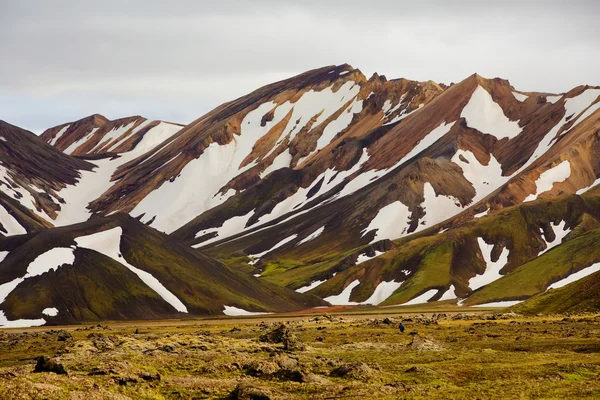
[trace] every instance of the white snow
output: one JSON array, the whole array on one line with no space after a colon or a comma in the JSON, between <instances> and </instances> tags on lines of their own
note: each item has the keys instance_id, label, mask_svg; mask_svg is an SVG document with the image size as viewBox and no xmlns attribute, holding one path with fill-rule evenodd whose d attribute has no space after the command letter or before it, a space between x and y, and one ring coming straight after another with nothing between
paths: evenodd
<instances>
[{"instance_id":1,"label":"white snow","mask_svg":"<svg viewBox=\"0 0 600 400\"><path fill-rule=\"evenodd\" d=\"M26 208L30 210L35 214L46 220L50 221L52 219L43 211L38 211L35 206L35 200L30 191L45 192L34 185L32 186L21 186L11 177L17 175L3 165L0 165L0 181L6 184L4 185L0 185L1 190L7 195L18 202Z\"/></svg>"},{"instance_id":2,"label":"white snow","mask_svg":"<svg viewBox=\"0 0 600 400\"><path fill-rule=\"evenodd\" d=\"M308 285L297 289L295 291L299 293L305 293L315 288L325 282L327 281L325 280L317 280L312 282Z\"/></svg>"},{"instance_id":3,"label":"white snow","mask_svg":"<svg viewBox=\"0 0 600 400\"><path fill-rule=\"evenodd\" d=\"M57 315L58 315L59 312L57 308L47 308L42 311L42 314L53 317Z\"/></svg>"},{"instance_id":4,"label":"white snow","mask_svg":"<svg viewBox=\"0 0 600 400\"><path fill-rule=\"evenodd\" d=\"M443 293L441 297L437 300L440 301L448 300L457 299L457 297L455 293L455 289L454 285L451 285L447 291Z\"/></svg>"},{"instance_id":5,"label":"white snow","mask_svg":"<svg viewBox=\"0 0 600 400\"><path fill-rule=\"evenodd\" d=\"M555 103L563 97L562 95L549 95L547 96L546 97L546 101L550 103Z\"/></svg>"},{"instance_id":6,"label":"white snow","mask_svg":"<svg viewBox=\"0 0 600 400\"><path fill-rule=\"evenodd\" d=\"M118 139L121 135L125 134L129 130L130 130L137 121L136 119L128 124L119 126L114 128L110 131L106 133L94 148L91 152L94 152L100 150L114 140Z\"/></svg>"},{"instance_id":7,"label":"white snow","mask_svg":"<svg viewBox=\"0 0 600 400\"><path fill-rule=\"evenodd\" d=\"M525 95L524 94L513 91L512 93L516 100L520 102L523 102L527 100L529 96Z\"/></svg>"},{"instance_id":8,"label":"white snow","mask_svg":"<svg viewBox=\"0 0 600 400\"><path fill-rule=\"evenodd\" d=\"M594 187L600 183L600 178L598 178L588 186L580 189L575 192L577 193L575 194L580 195L586 192L590 189Z\"/></svg>"},{"instance_id":9,"label":"white snow","mask_svg":"<svg viewBox=\"0 0 600 400\"><path fill-rule=\"evenodd\" d=\"M474 305L471 307L509 307L518 304L522 302L522 300L520 301L505 301L493 302L482 304Z\"/></svg>"},{"instance_id":10,"label":"white snow","mask_svg":"<svg viewBox=\"0 0 600 400\"><path fill-rule=\"evenodd\" d=\"M424 200L421 206L425 212L425 216L421 219L415 232L423 230L447 219L455 215L462 210L462 207L459 200L452 196L438 195L432 186L429 182L425 182L424 187Z\"/></svg>"},{"instance_id":11,"label":"white snow","mask_svg":"<svg viewBox=\"0 0 600 400\"><path fill-rule=\"evenodd\" d=\"M594 273L600 270L600 263L596 263L592 265L572 274L565 278L550 285L547 289L556 289L567 285Z\"/></svg>"},{"instance_id":12,"label":"white snow","mask_svg":"<svg viewBox=\"0 0 600 400\"><path fill-rule=\"evenodd\" d=\"M5 328L20 328L37 326L41 326L45 324L47 320L41 319L23 319L8 321L3 311L0 311L0 327Z\"/></svg>"},{"instance_id":13,"label":"white snow","mask_svg":"<svg viewBox=\"0 0 600 400\"><path fill-rule=\"evenodd\" d=\"M505 266L508 261L509 251L506 247L504 247L497 261L493 262L491 259L491 255L494 245L486 243L480 236L477 240L483 257L486 264L486 268L483 274L477 275L469 280L469 286L473 291L488 284L502 277L500 270Z\"/></svg>"},{"instance_id":14,"label":"white snow","mask_svg":"<svg viewBox=\"0 0 600 400\"><path fill-rule=\"evenodd\" d=\"M557 228L555 229L552 228L555 234L555 239L549 243L544 236L543 234L542 237L546 244L546 248L540 252L539 252L538 256L548 251L554 247L562 243L562 239L569 233L571 232L571 229L565 229L566 221L562 221L556 225L553 225Z\"/></svg>"},{"instance_id":15,"label":"white snow","mask_svg":"<svg viewBox=\"0 0 600 400\"><path fill-rule=\"evenodd\" d=\"M224 221L221 227L209 228L198 232L195 236L197 238L202 236L208 233L216 232L217 236L192 246L197 248L219 240L225 237L231 236L243 231L246 224L254 212L256 210L251 210L250 212L242 216L236 216Z\"/></svg>"},{"instance_id":16,"label":"white snow","mask_svg":"<svg viewBox=\"0 0 600 400\"><path fill-rule=\"evenodd\" d=\"M409 226L410 220L409 218L411 214L407 206L399 201L396 201L381 208L365 230L363 231L362 236L375 229L377 230L374 239L370 242L373 242L385 239L395 239L404 236L407 232Z\"/></svg>"},{"instance_id":17,"label":"white snow","mask_svg":"<svg viewBox=\"0 0 600 400\"><path fill-rule=\"evenodd\" d=\"M27 232L24 227L20 225L18 221L5 209L3 205L0 205L0 222L6 232L6 236L22 234L28 233Z\"/></svg>"},{"instance_id":18,"label":"white snow","mask_svg":"<svg viewBox=\"0 0 600 400\"><path fill-rule=\"evenodd\" d=\"M487 215L489 211L489 208L484 211L480 213L475 214L474 217L475 218L480 218Z\"/></svg>"},{"instance_id":19,"label":"white snow","mask_svg":"<svg viewBox=\"0 0 600 400\"><path fill-rule=\"evenodd\" d=\"M524 199L524 202L532 201L536 199L541 194L552 189L554 183L562 182L566 180L571 174L571 170L570 163L567 159L559 164L543 172L535 182L536 188L537 188L535 193L528 196Z\"/></svg>"},{"instance_id":20,"label":"white snow","mask_svg":"<svg viewBox=\"0 0 600 400\"><path fill-rule=\"evenodd\" d=\"M513 138L520 134L522 130L517 121L510 121L506 116L502 108L495 102L490 94L483 88L483 87L478 86L473 93L468 103L462 110L461 117L465 118L468 126L481 132L493 135L498 139L509 138Z\"/></svg>"},{"instance_id":21,"label":"white snow","mask_svg":"<svg viewBox=\"0 0 600 400\"><path fill-rule=\"evenodd\" d=\"M41 254L30 263L27 269L27 274L22 278L25 279L31 277L38 276L51 270L56 270L61 266L65 264L72 265L75 260L74 249L70 248L56 247Z\"/></svg>"},{"instance_id":22,"label":"white snow","mask_svg":"<svg viewBox=\"0 0 600 400\"><path fill-rule=\"evenodd\" d=\"M565 113L561 121L558 122L545 136L540 142L532 155L529 159L514 175L516 175L525 169L546 152L551 147L553 142L556 138L558 132L567 121L570 116L574 116L573 119L589 106L600 94L600 89L587 89L581 94L573 98L569 98L564 101ZM581 122L582 118L579 118L577 123ZM560 98L563 96L554 96ZM547 98L552 97L552 96L547 96ZM576 125L575 123L571 129Z\"/></svg>"},{"instance_id":23,"label":"white snow","mask_svg":"<svg viewBox=\"0 0 600 400\"><path fill-rule=\"evenodd\" d=\"M52 221L55 226L63 226L85 221L90 217L91 213L87 208L88 204L99 197L112 186L111 177L118 167L134 159L159 145L180 130L180 126L162 122L147 132L133 150L122 154L118 159L104 159L91 161L98 166L91 171L81 171L79 181L74 185L69 185L57 194L64 199L65 203L60 205L61 209L56 219Z\"/></svg>"},{"instance_id":24,"label":"white snow","mask_svg":"<svg viewBox=\"0 0 600 400\"><path fill-rule=\"evenodd\" d=\"M436 289L430 289L424 293L414 298L409 301L402 304L401 305L403 306L421 304L426 303L440 290Z\"/></svg>"},{"instance_id":25,"label":"white snow","mask_svg":"<svg viewBox=\"0 0 600 400\"><path fill-rule=\"evenodd\" d=\"M353 280L340 294L331 296L325 298L323 299L333 305L358 305L359 303L349 301L350 296L353 289L360 284L360 280Z\"/></svg>"},{"instance_id":26,"label":"white snow","mask_svg":"<svg viewBox=\"0 0 600 400\"><path fill-rule=\"evenodd\" d=\"M377 257L382 254L384 254L384 252L380 251L375 251L375 255L373 256L368 256L367 253L360 254L357 259L356 264L357 265L372 259Z\"/></svg>"},{"instance_id":27,"label":"white snow","mask_svg":"<svg viewBox=\"0 0 600 400\"><path fill-rule=\"evenodd\" d=\"M378 284L373 293L368 299L360 304L368 304L377 305L383 302L391 296L403 283L403 281L399 282L392 281L386 282L388 281L383 281Z\"/></svg>"},{"instance_id":28,"label":"white snow","mask_svg":"<svg viewBox=\"0 0 600 400\"><path fill-rule=\"evenodd\" d=\"M248 256L253 258L253 261L249 264L253 265L262 257L278 248L295 239L298 235L294 234L282 240L277 243L272 247L267 250L260 253L250 255Z\"/></svg>"},{"instance_id":29,"label":"white snow","mask_svg":"<svg viewBox=\"0 0 600 400\"><path fill-rule=\"evenodd\" d=\"M133 135L141 130L148 125L154 121L151 120L146 120L140 124L134 129L130 132L130 134L114 142L106 151L110 152L117 148L117 147L128 139ZM161 125L164 122L160 122Z\"/></svg>"},{"instance_id":30,"label":"white snow","mask_svg":"<svg viewBox=\"0 0 600 400\"><path fill-rule=\"evenodd\" d=\"M28 267L25 275L0 285L0 304L3 303L8 296L20 283L29 278L41 275L51 270L56 270L61 266L67 264L71 266L75 259L72 248L65 248L57 247L42 253L31 262ZM25 320L18 320L8 321L4 313L0 310L0 327L20 327L39 326L46 323L45 319Z\"/></svg>"},{"instance_id":31,"label":"white snow","mask_svg":"<svg viewBox=\"0 0 600 400\"><path fill-rule=\"evenodd\" d=\"M0 263L4 260L9 253L9 251L0 251Z\"/></svg>"},{"instance_id":32,"label":"white snow","mask_svg":"<svg viewBox=\"0 0 600 400\"><path fill-rule=\"evenodd\" d=\"M63 151L66 154L72 154L77 148L85 143L94 136L95 132L99 129L99 127L95 127L85 136L78 140L74 142Z\"/></svg>"},{"instance_id":33,"label":"white snow","mask_svg":"<svg viewBox=\"0 0 600 400\"><path fill-rule=\"evenodd\" d=\"M247 311L243 309L232 306L224 306L224 310L223 313L228 316L247 316L262 315L269 314L271 313L263 312L253 312Z\"/></svg>"},{"instance_id":34,"label":"white snow","mask_svg":"<svg viewBox=\"0 0 600 400\"><path fill-rule=\"evenodd\" d=\"M282 168L290 167L293 158L291 154L286 149L278 155L268 167L264 171L260 173L261 178L268 175L272 172ZM298 164L299 166L303 160L299 160Z\"/></svg>"},{"instance_id":35,"label":"white snow","mask_svg":"<svg viewBox=\"0 0 600 400\"><path fill-rule=\"evenodd\" d=\"M324 232L325 228L325 226L322 226L322 227L316 230L306 237L297 243L296 246L299 246L317 238L318 237Z\"/></svg>"},{"instance_id":36,"label":"white snow","mask_svg":"<svg viewBox=\"0 0 600 400\"><path fill-rule=\"evenodd\" d=\"M362 105L363 101L359 100L355 97L354 101L346 108L336 120L330 122L324 129L322 134L317 141L317 146L313 153L317 152L330 143L338 133L346 129L351 122L354 116L362 111Z\"/></svg>"},{"instance_id":37,"label":"white snow","mask_svg":"<svg viewBox=\"0 0 600 400\"><path fill-rule=\"evenodd\" d=\"M60 129L58 133L54 136L49 143L50 145L54 146L56 143L68 129L70 126L71 125L66 125L66 126Z\"/></svg>"},{"instance_id":38,"label":"white snow","mask_svg":"<svg viewBox=\"0 0 600 400\"><path fill-rule=\"evenodd\" d=\"M412 148L410 152L403 156L401 160L392 167L385 172L392 170L401 165L412 158L428 148L441 138L448 133L454 124L454 122L448 123L444 121L439 126L434 129L422 139Z\"/></svg>"},{"instance_id":39,"label":"white snow","mask_svg":"<svg viewBox=\"0 0 600 400\"><path fill-rule=\"evenodd\" d=\"M187 313L187 308L177 297L166 288L153 276L149 273L133 266L127 262L120 252L120 247L122 231L122 227L116 227L111 229L85 236L75 237L75 241L79 247L96 251L112 259L121 264L137 275L145 284L153 290L178 311Z\"/></svg>"},{"instance_id":40,"label":"white snow","mask_svg":"<svg viewBox=\"0 0 600 400\"><path fill-rule=\"evenodd\" d=\"M487 165L482 165L471 151L466 151L459 148L451 160L461 168L464 176L474 187L476 194L472 200L472 204L484 198L499 187L506 183L510 177L502 176L502 168L500 164L492 154L490 154L490 159Z\"/></svg>"}]
</instances>

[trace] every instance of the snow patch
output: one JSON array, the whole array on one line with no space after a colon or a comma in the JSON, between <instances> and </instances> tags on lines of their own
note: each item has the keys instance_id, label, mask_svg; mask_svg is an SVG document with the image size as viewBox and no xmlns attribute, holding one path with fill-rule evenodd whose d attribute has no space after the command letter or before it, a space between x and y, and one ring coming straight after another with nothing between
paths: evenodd
<instances>
[{"instance_id":1,"label":"snow patch","mask_svg":"<svg viewBox=\"0 0 600 400\"><path fill-rule=\"evenodd\" d=\"M168 139L182 128L178 126L162 122L147 132L139 143L130 151L122 154L118 159L104 159L92 161L97 166L91 171L81 171L79 181L74 185L70 185L58 192L59 196L63 198L65 202L61 207L57 217L52 223L56 226L63 226L85 221L91 216L91 212L87 207L90 202L96 199L113 186L114 182L111 181L112 176L118 167L130 161L151 150Z\"/></svg>"},{"instance_id":2,"label":"snow patch","mask_svg":"<svg viewBox=\"0 0 600 400\"><path fill-rule=\"evenodd\" d=\"M554 247L562 243L562 239L571 232L571 229L565 229L566 221L561 221L560 223L553 225L558 229L553 229L551 224L551 230L552 228L555 234L555 239L549 243L542 234L542 237L546 244L546 248L540 252L539 252L538 256L548 251ZM542 232L543 233L543 229Z\"/></svg>"},{"instance_id":3,"label":"snow patch","mask_svg":"<svg viewBox=\"0 0 600 400\"><path fill-rule=\"evenodd\" d=\"M586 192L600 183L600 177L593 182L593 183L588 186L578 190L576 192L577 195L580 195Z\"/></svg>"},{"instance_id":4,"label":"snow patch","mask_svg":"<svg viewBox=\"0 0 600 400\"><path fill-rule=\"evenodd\" d=\"M455 294L455 289L454 285L451 285L447 291L443 293L441 297L437 300L440 301L457 299L456 292Z\"/></svg>"},{"instance_id":5,"label":"snow patch","mask_svg":"<svg viewBox=\"0 0 600 400\"><path fill-rule=\"evenodd\" d=\"M478 86L473 93L468 103L462 110L461 117L465 118L468 126L477 130L483 133L490 134L499 139L507 138L511 139L520 134L522 130L517 121L510 121L506 116L502 108L495 102L490 94L483 87Z\"/></svg>"},{"instance_id":6,"label":"snow patch","mask_svg":"<svg viewBox=\"0 0 600 400\"><path fill-rule=\"evenodd\" d=\"M484 216L488 215L489 209L489 208L484 211L480 213L475 214L474 217L475 218L480 218Z\"/></svg>"},{"instance_id":7,"label":"snow patch","mask_svg":"<svg viewBox=\"0 0 600 400\"><path fill-rule=\"evenodd\" d=\"M309 235L300 241L296 244L296 247L315 239L321 235L324 231L325 230L325 226L322 226L322 227L313 232Z\"/></svg>"},{"instance_id":8,"label":"snow patch","mask_svg":"<svg viewBox=\"0 0 600 400\"><path fill-rule=\"evenodd\" d=\"M388 282L384 281L380 282L379 284L375 289L372 295L365 301L360 304L367 304L378 305L388 299L403 283L403 281L399 282L393 280Z\"/></svg>"},{"instance_id":9,"label":"snow patch","mask_svg":"<svg viewBox=\"0 0 600 400\"><path fill-rule=\"evenodd\" d=\"M323 299L333 305L358 305L359 303L349 301L350 296L353 289L360 284L360 280L353 280L340 294L331 296L325 298Z\"/></svg>"},{"instance_id":10,"label":"snow patch","mask_svg":"<svg viewBox=\"0 0 600 400\"><path fill-rule=\"evenodd\" d=\"M313 289L326 282L326 280L317 280L312 282L308 285L297 289L295 291L299 293L305 293Z\"/></svg>"},{"instance_id":11,"label":"snow patch","mask_svg":"<svg viewBox=\"0 0 600 400\"><path fill-rule=\"evenodd\" d=\"M368 256L367 253L360 254L357 259L356 264L357 265L372 259L377 257L382 254L384 254L384 252L380 251L375 251L375 255L373 256Z\"/></svg>"},{"instance_id":12,"label":"snow patch","mask_svg":"<svg viewBox=\"0 0 600 400\"><path fill-rule=\"evenodd\" d=\"M239 308L232 306L224 306L224 310L223 313L228 316L248 316L261 315L270 314L272 313L262 312L252 312Z\"/></svg>"},{"instance_id":13,"label":"snow patch","mask_svg":"<svg viewBox=\"0 0 600 400\"><path fill-rule=\"evenodd\" d=\"M483 257L486 264L486 268L483 274L477 275L469 280L469 286L473 291L488 284L502 277L500 271L506 264L508 262L509 250L505 247L502 251L497 261L493 262L491 259L491 255L494 245L486 243L480 236L477 240Z\"/></svg>"},{"instance_id":14,"label":"snow patch","mask_svg":"<svg viewBox=\"0 0 600 400\"><path fill-rule=\"evenodd\" d=\"M6 236L23 234L27 233L26 229L5 209L3 205L0 205L0 222L6 232Z\"/></svg>"},{"instance_id":15,"label":"snow patch","mask_svg":"<svg viewBox=\"0 0 600 400\"><path fill-rule=\"evenodd\" d=\"M421 204L421 206L425 212L425 216L421 219L415 232L423 230L447 219L455 215L462 210L462 207L459 200L452 196L438 195L432 186L429 182L425 182L424 187L424 200Z\"/></svg>"},{"instance_id":16,"label":"snow patch","mask_svg":"<svg viewBox=\"0 0 600 400\"><path fill-rule=\"evenodd\" d=\"M452 158L451 161L456 164L462 169L464 177L472 184L476 192L476 194L472 201L474 203L484 198L496 189L508 181L510 177L502 176L502 169L501 165L491 153L490 159L487 165L482 165L471 151L467 151L459 149Z\"/></svg>"},{"instance_id":17,"label":"snow patch","mask_svg":"<svg viewBox=\"0 0 600 400\"><path fill-rule=\"evenodd\" d=\"M513 91L512 93L516 100L520 102L523 102L527 100L529 96L525 95L524 94Z\"/></svg>"},{"instance_id":18,"label":"snow patch","mask_svg":"<svg viewBox=\"0 0 600 400\"><path fill-rule=\"evenodd\" d=\"M596 263L592 265L572 274L565 278L550 285L547 289L555 289L560 288L594 273L600 270L600 263Z\"/></svg>"},{"instance_id":19,"label":"snow patch","mask_svg":"<svg viewBox=\"0 0 600 400\"><path fill-rule=\"evenodd\" d=\"M536 188L536 192L528 196L524 199L524 202L532 201L536 199L541 194L552 189L554 184L555 183L562 182L566 180L571 174L571 170L570 163L567 159L559 164L543 172L535 182Z\"/></svg>"},{"instance_id":20,"label":"snow patch","mask_svg":"<svg viewBox=\"0 0 600 400\"><path fill-rule=\"evenodd\" d=\"M59 131L49 143L50 145L54 146L56 143L63 135L68 129L70 126L71 125L66 125L66 126L60 129Z\"/></svg>"},{"instance_id":21,"label":"snow patch","mask_svg":"<svg viewBox=\"0 0 600 400\"><path fill-rule=\"evenodd\" d=\"M94 136L95 132L99 129L99 127L95 127L85 136L82 138L74 142L63 151L66 154L72 154L77 148L85 143Z\"/></svg>"},{"instance_id":22,"label":"snow patch","mask_svg":"<svg viewBox=\"0 0 600 400\"><path fill-rule=\"evenodd\" d=\"M401 305L403 306L419 304L427 303L434 295L438 293L439 289L430 289L424 293L414 298L409 301L402 304Z\"/></svg>"},{"instance_id":23,"label":"snow patch","mask_svg":"<svg viewBox=\"0 0 600 400\"><path fill-rule=\"evenodd\" d=\"M198 238L209 233L216 232L217 234L216 236L203 242L199 244L193 245L194 249L200 247L216 241L224 237L227 237L243 231L248 221L254 212L254 209L245 215L241 216L236 216L229 219L224 222L221 227L211 228L200 231L195 235L195 238Z\"/></svg>"},{"instance_id":24,"label":"snow patch","mask_svg":"<svg viewBox=\"0 0 600 400\"><path fill-rule=\"evenodd\" d=\"M42 312L42 314L52 317L53 317L57 316L59 312L57 308L45 308Z\"/></svg>"},{"instance_id":25,"label":"snow patch","mask_svg":"<svg viewBox=\"0 0 600 400\"><path fill-rule=\"evenodd\" d=\"M493 302L482 304L474 305L471 307L509 307L518 304L522 302L522 300L520 301L505 301Z\"/></svg>"},{"instance_id":26,"label":"snow patch","mask_svg":"<svg viewBox=\"0 0 600 400\"><path fill-rule=\"evenodd\" d=\"M253 265L260 259L260 258L269 253L291 241L295 239L298 235L294 234L282 240L267 250L260 253L250 255L248 256L253 258L253 261L248 264Z\"/></svg>"},{"instance_id":27,"label":"snow patch","mask_svg":"<svg viewBox=\"0 0 600 400\"><path fill-rule=\"evenodd\" d=\"M555 103L563 97L562 95L549 95L547 96L546 97L546 101L553 104Z\"/></svg>"},{"instance_id":28,"label":"snow patch","mask_svg":"<svg viewBox=\"0 0 600 400\"><path fill-rule=\"evenodd\" d=\"M399 201L396 201L380 209L375 217L370 223L367 228L363 231L362 236L371 231L376 230L375 238L370 242L373 242L385 239L395 239L404 236L407 232L410 222L410 212L407 206Z\"/></svg>"}]
</instances>

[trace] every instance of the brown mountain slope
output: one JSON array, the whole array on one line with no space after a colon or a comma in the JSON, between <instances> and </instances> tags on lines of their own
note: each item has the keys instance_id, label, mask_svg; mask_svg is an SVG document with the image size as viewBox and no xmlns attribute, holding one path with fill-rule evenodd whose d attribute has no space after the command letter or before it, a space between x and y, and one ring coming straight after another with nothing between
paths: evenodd
<instances>
[{"instance_id":1,"label":"brown mountain slope","mask_svg":"<svg viewBox=\"0 0 600 400\"><path fill-rule=\"evenodd\" d=\"M57 150L32 133L0 120L0 203L6 211L0 222L3 226L2 230L5 234L22 233L51 225L48 220L55 216L62 198L57 194L63 187L76 183L81 171L91 170L93 165L85 161L70 157ZM14 229L9 232L6 227L11 224Z\"/></svg>"}]
</instances>

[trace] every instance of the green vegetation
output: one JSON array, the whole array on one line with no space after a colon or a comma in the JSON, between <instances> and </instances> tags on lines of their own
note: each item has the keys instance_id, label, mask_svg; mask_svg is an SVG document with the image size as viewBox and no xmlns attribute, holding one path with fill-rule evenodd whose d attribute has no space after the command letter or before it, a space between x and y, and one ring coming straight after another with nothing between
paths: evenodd
<instances>
[{"instance_id":1,"label":"green vegetation","mask_svg":"<svg viewBox=\"0 0 600 400\"><path fill-rule=\"evenodd\" d=\"M0 332L0 398L23 399L119 399L123 398L174 399L194 398L227 399L233 391L240 394L252 391L271 399L363 398L392 399L402 398L453 399L492 398L510 399L525 398L578 399L595 398L600 388L600 346L596 337L600 315L587 315L579 317L522 317L515 314L405 314L371 315L333 315L255 318L231 320L161 321L89 327L67 327L68 332L45 328ZM36 358L42 354L52 357L66 368L68 375L49 373L32 373ZM264 335L282 328L284 340L295 342L286 351L275 335ZM404 335L399 333L398 324L402 321L406 328Z\"/></svg>"},{"instance_id":2,"label":"green vegetation","mask_svg":"<svg viewBox=\"0 0 600 400\"><path fill-rule=\"evenodd\" d=\"M563 287L556 289L550 289L549 291L541 293L513 307L515 311L528 314L536 314L540 313L547 314L571 312L594 312L600 310L600 271Z\"/></svg>"}]
</instances>

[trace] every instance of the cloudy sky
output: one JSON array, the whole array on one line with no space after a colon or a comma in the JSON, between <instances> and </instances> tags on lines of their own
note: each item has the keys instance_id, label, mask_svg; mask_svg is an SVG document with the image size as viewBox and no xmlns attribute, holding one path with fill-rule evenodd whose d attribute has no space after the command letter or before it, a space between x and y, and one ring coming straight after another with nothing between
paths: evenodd
<instances>
[{"instance_id":1,"label":"cloudy sky","mask_svg":"<svg viewBox=\"0 0 600 400\"><path fill-rule=\"evenodd\" d=\"M458 82L474 72L486 77L504 77L520 90L562 92L581 84L600 85L600 1L391 1L263 0L241 1L42 1L2 1L0 11L0 118L35 132L94 113L100 113L111 119L139 114L149 118L188 123L221 103L243 95L262 85L317 67L348 62L368 75L376 71L391 78Z\"/></svg>"}]
</instances>

